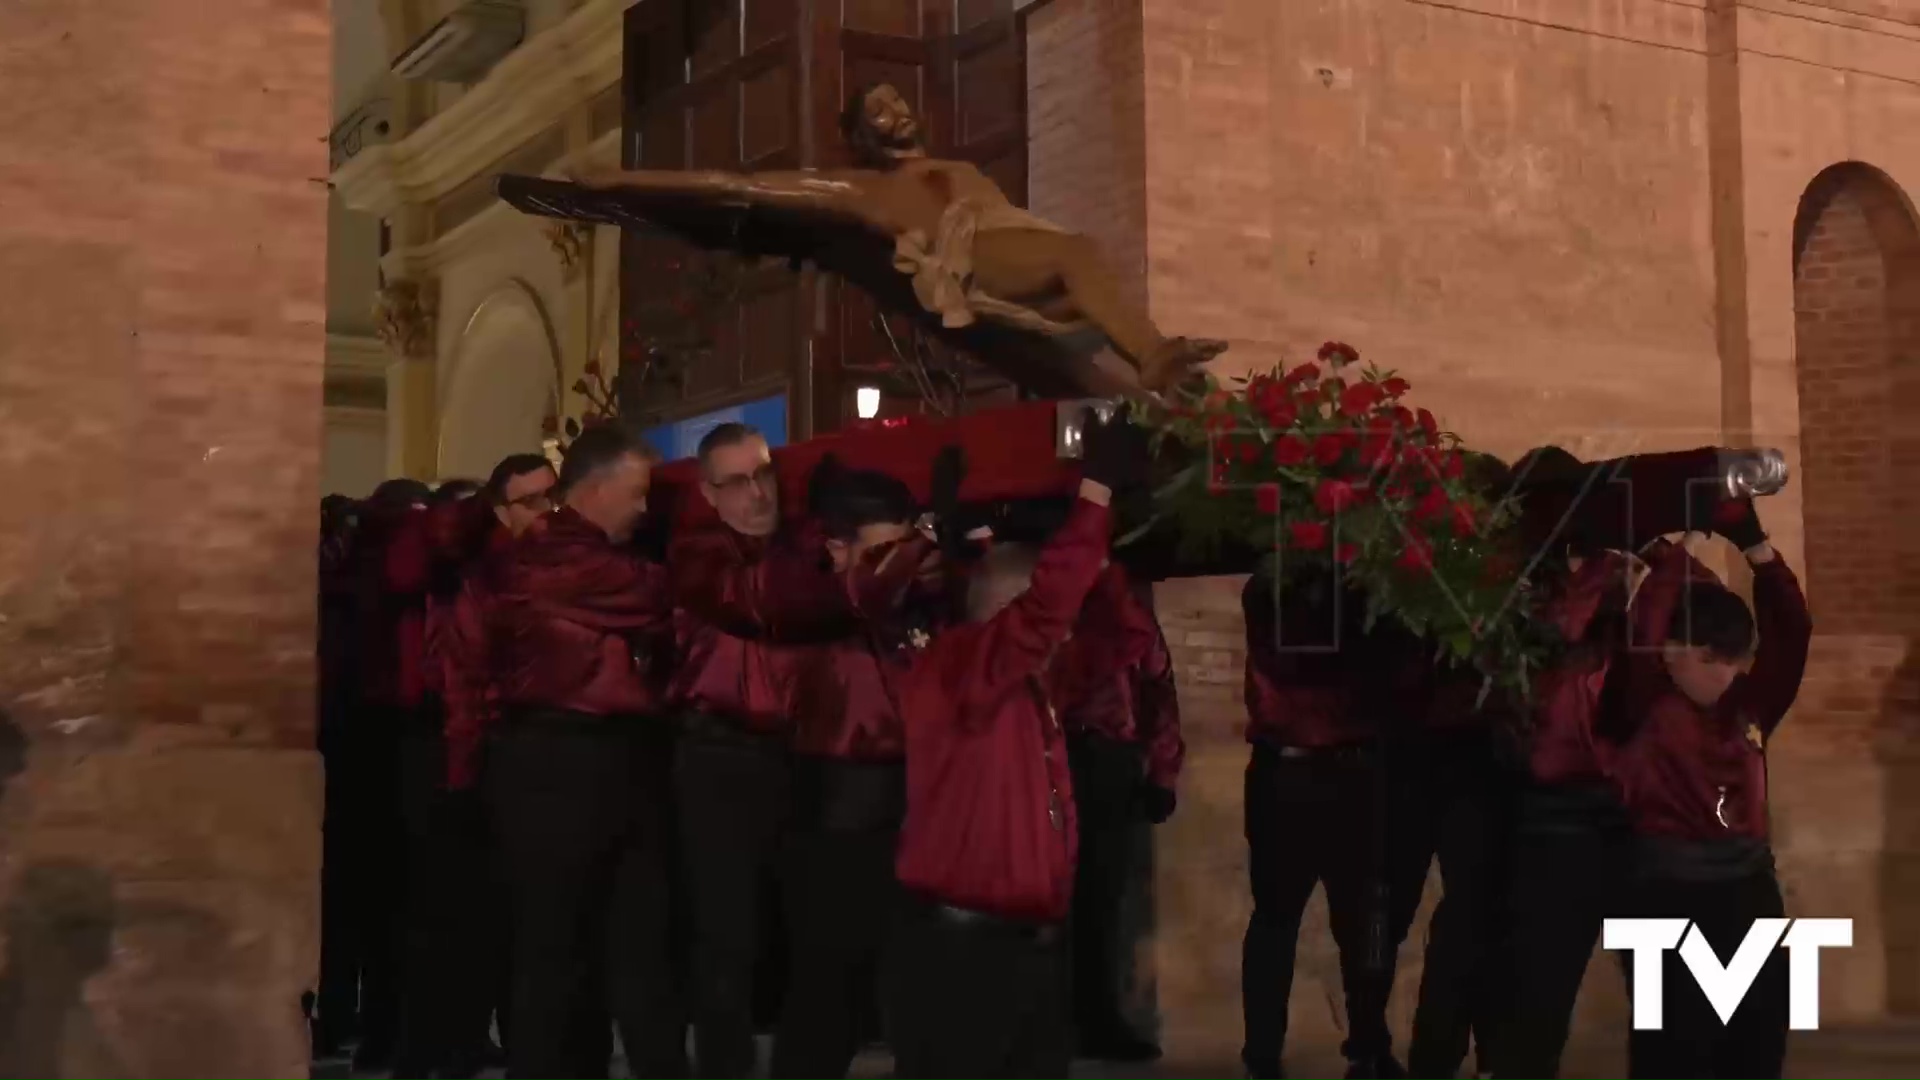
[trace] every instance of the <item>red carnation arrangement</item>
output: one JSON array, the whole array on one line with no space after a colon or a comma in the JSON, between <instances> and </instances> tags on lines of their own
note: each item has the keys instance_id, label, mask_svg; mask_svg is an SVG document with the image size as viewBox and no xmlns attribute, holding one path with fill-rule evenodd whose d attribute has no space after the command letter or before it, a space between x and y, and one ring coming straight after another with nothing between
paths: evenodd
<instances>
[{"instance_id":1,"label":"red carnation arrangement","mask_svg":"<svg viewBox=\"0 0 1920 1080\"><path fill-rule=\"evenodd\" d=\"M1405 404L1412 386L1405 378L1362 362L1356 348L1328 341L1315 361L1236 380L1228 388L1209 376L1159 416L1160 441L1180 444L1186 464L1156 492L1156 519L1179 520L1183 541L1206 552L1234 542L1268 553L1266 569L1282 582L1300 573L1337 573L1369 596L1369 620L1390 616L1437 645L1444 658L1476 664L1501 683L1522 689L1550 646L1533 616L1532 598L1505 537L1519 509L1505 492L1485 492L1469 478L1475 456L1427 410Z\"/></svg>"}]
</instances>

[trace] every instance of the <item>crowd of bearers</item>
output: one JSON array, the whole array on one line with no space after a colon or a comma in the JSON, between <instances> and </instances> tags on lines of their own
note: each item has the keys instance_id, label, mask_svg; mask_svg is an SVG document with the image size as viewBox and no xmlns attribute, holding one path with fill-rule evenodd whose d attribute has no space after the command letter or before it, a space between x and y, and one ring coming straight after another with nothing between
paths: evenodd
<instances>
[{"instance_id":1,"label":"crowd of bearers","mask_svg":"<svg viewBox=\"0 0 1920 1080\"><path fill-rule=\"evenodd\" d=\"M1796 577L1767 541L1750 500L1710 500L1693 515L1741 553L1754 572L1753 610L1676 541L1665 537L1634 553L1581 540L1540 563L1548 613L1571 648L1534 679L1531 702L1486 701L1483 677L1435 668L1416 641L1395 630L1363 629L1365 597L1331 580L1252 578L1245 591L1250 760L1245 805L1254 906L1243 954L1244 1063L1251 1076L1280 1076L1295 944L1304 907L1317 882L1324 887L1345 990L1347 1076L1457 1076L1471 1047L1483 1077L1557 1076L1577 996L1608 917L1687 918L1727 963L1755 920L1784 914L1766 829L1765 746L1798 694L1812 628ZM1671 954L1665 1029L1631 1034L1628 1056L1633 1077L1779 1077L1787 1034L1785 958L1771 956L1744 1002L1725 1024ZM1430 926L1407 1066L1394 1057L1385 1015L1397 954L1436 856L1444 887Z\"/></svg>"},{"instance_id":2,"label":"crowd of bearers","mask_svg":"<svg viewBox=\"0 0 1920 1080\"><path fill-rule=\"evenodd\" d=\"M321 744L327 767L323 945L314 1040L324 1054L357 1037L356 1066L411 1076L473 1076L503 1054L510 1077L607 1076L617 1040L634 1075L740 1077L761 1068L757 1035L773 1031L772 1076L845 1076L863 1045L883 1039L901 1077L1064 1076L1073 1056L1139 1063L1159 1056L1126 1007L1127 891L1140 883L1146 829L1173 814L1183 751L1171 660L1147 590L1109 556L1113 494L1145 479L1146 437L1131 422L1088 420L1079 492L1036 546L993 534L1006 514L959 501L967 463L955 447L938 453L924 503L898 477L823 460L806 481L803 505L784 506L770 447L753 428L725 423L702 440L691 487L717 520L682 529L651 505L655 457L617 426L589 428L555 469L537 454L508 457L484 484L388 482L362 503L328 502L321 554ZM1764 748L1797 694L1811 630L1803 596L1745 499L1704 510L1753 569L1755 611L1671 540L1631 552L1583 541L1543 562L1538 580L1569 650L1535 679L1532 701L1501 703L1478 674L1435 667L1432 644L1367 614L1368 597L1335 576L1254 574L1242 594L1248 639L1245 825L1254 908L1242 943L1243 1063L1249 1076L1282 1076L1298 928L1311 893L1324 888L1344 988L1347 1076L1456 1076L1472 1052L1483 1076L1556 1076L1575 1000L1607 916L1686 917L1725 959L1754 920L1783 912L1766 826ZM1786 975L1776 956L1729 1024L1677 974L1665 1030L1631 1038L1633 1076L1779 1076L1786 1039ZM1386 1023L1397 957L1434 861L1442 879L1405 1068Z\"/></svg>"},{"instance_id":3,"label":"crowd of bearers","mask_svg":"<svg viewBox=\"0 0 1920 1080\"><path fill-rule=\"evenodd\" d=\"M412 1076L474 1076L501 1053L511 1077L606 1076L617 1041L634 1076L753 1074L765 1002L777 1002L772 1073L785 1077L844 1075L869 1039L893 1043L901 1076L1026 1075L1038 1061L1067 1063L1075 1037L1066 944L1077 840L1065 714L1077 746L1107 743L1100 779L1135 822L1168 815L1181 751L1168 662L1149 608L1105 556L1110 490L1145 476L1145 435L1119 421L1089 432L1087 479L1067 523L1043 553L993 540L988 515L958 505L965 463L956 448L941 453L931 500L921 505L899 478L824 462L809 480L805 507L784 514L768 443L748 426L721 425L699 447L698 490L719 520L707 528L672 530L648 512L655 458L642 442L614 425L582 432L557 472L537 454L508 457L484 484L390 484L360 506L335 505L323 555L324 730L329 751L328 962L317 997L316 1050L326 1054L357 1035L356 1069ZM953 1016L924 1003L969 979L1005 1009ZM1137 1056L1158 1051L1125 1031L1113 1005L1092 1037ZM997 672L955 696L932 673L949 662ZM1089 1001L1118 1002L1120 973L1111 957L1085 964L1112 984L1083 989ZM950 957L953 945L978 940L980 956ZM1125 876L1097 860L1102 883ZM1115 921L1092 904L1088 924Z\"/></svg>"}]
</instances>

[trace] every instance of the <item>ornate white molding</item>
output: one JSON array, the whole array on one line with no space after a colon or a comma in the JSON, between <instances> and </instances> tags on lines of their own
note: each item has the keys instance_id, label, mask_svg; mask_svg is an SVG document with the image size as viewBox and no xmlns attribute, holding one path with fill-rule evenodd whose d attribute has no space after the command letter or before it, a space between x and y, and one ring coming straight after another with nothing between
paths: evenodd
<instances>
[{"instance_id":1,"label":"ornate white molding","mask_svg":"<svg viewBox=\"0 0 1920 1080\"><path fill-rule=\"evenodd\" d=\"M496 199L488 207L429 243L412 247L396 248L382 258L381 268L390 279L442 275L446 268L485 243L494 230L523 215ZM563 158L548 172L561 175L617 165L619 160L620 132L610 132L579 151Z\"/></svg>"},{"instance_id":2,"label":"ornate white molding","mask_svg":"<svg viewBox=\"0 0 1920 1080\"><path fill-rule=\"evenodd\" d=\"M392 281L379 291L375 299L373 312L379 339L392 354L403 359L422 360L435 357L440 285L437 280L405 278Z\"/></svg>"},{"instance_id":3,"label":"ornate white molding","mask_svg":"<svg viewBox=\"0 0 1920 1080\"><path fill-rule=\"evenodd\" d=\"M328 333L326 340L326 371L331 374L371 377L383 377L393 356L377 337Z\"/></svg>"},{"instance_id":4,"label":"ornate white molding","mask_svg":"<svg viewBox=\"0 0 1920 1080\"><path fill-rule=\"evenodd\" d=\"M565 113L620 80L623 50L623 13L632 0L588 0L562 23L530 38L451 106L399 141L369 148L342 165L331 177L332 185L351 209L385 216L403 204L423 204L452 190L562 118Z\"/></svg>"}]
</instances>

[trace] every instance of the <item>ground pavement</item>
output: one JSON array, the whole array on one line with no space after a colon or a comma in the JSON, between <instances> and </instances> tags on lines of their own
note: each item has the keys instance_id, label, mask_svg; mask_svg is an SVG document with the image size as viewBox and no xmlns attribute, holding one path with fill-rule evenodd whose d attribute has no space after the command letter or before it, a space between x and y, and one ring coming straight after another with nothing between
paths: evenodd
<instances>
[{"instance_id":1,"label":"ground pavement","mask_svg":"<svg viewBox=\"0 0 1920 1080\"><path fill-rule=\"evenodd\" d=\"M1920 1021L1793 1034L1786 1073L1789 1078L1844 1080L1920 1077ZM1237 1046L1222 1038L1183 1038L1177 1033L1170 1033L1167 1059L1150 1067L1117 1067L1088 1062L1076 1063L1073 1076L1090 1080L1135 1080L1139 1078L1221 1078L1242 1076L1237 1063ZM1612 1043L1594 1038L1570 1045L1562 1074L1570 1080L1601 1080L1625 1075L1624 1032L1620 1041ZM1310 1044L1295 1047L1289 1061L1290 1075L1297 1077L1339 1077L1344 1069L1336 1043ZM887 1076L890 1062L885 1054L866 1054L855 1064L854 1077L879 1078ZM316 1062L313 1077L346 1080L351 1074L344 1061ZM615 1076L625 1075L616 1062Z\"/></svg>"}]
</instances>

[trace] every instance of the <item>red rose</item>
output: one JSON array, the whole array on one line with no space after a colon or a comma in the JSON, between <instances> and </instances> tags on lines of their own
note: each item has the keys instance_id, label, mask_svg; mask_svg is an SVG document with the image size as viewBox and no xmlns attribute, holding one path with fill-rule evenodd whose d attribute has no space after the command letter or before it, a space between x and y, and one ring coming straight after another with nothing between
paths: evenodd
<instances>
[{"instance_id":1,"label":"red rose","mask_svg":"<svg viewBox=\"0 0 1920 1080\"><path fill-rule=\"evenodd\" d=\"M598 377L601 373L601 366L597 360L589 360L583 369L586 375L594 377Z\"/></svg>"},{"instance_id":2,"label":"red rose","mask_svg":"<svg viewBox=\"0 0 1920 1080\"><path fill-rule=\"evenodd\" d=\"M1437 421L1433 414L1425 408L1417 410L1417 423L1424 434L1430 439L1437 437L1439 431Z\"/></svg>"},{"instance_id":3,"label":"red rose","mask_svg":"<svg viewBox=\"0 0 1920 1080\"><path fill-rule=\"evenodd\" d=\"M1360 497L1359 489L1347 481L1329 478L1320 482L1314 493L1314 503L1323 514L1334 515L1357 503Z\"/></svg>"},{"instance_id":4,"label":"red rose","mask_svg":"<svg viewBox=\"0 0 1920 1080\"><path fill-rule=\"evenodd\" d=\"M1330 341L1323 344L1318 351L1318 359L1331 363L1335 368L1358 361L1359 357L1358 351L1351 346L1340 342Z\"/></svg>"},{"instance_id":5,"label":"red rose","mask_svg":"<svg viewBox=\"0 0 1920 1080\"><path fill-rule=\"evenodd\" d=\"M1290 434L1281 437L1273 444L1272 453L1274 465L1284 468L1296 467L1304 463L1313 450L1304 439L1297 435Z\"/></svg>"},{"instance_id":6,"label":"red rose","mask_svg":"<svg viewBox=\"0 0 1920 1080\"><path fill-rule=\"evenodd\" d=\"M1463 538L1473 537L1479 530L1477 514L1471 505L1461 503L1451 506L1451 519L1453 528L1456 535Z\"/></svg>"},{"instance_id":7,"label":"red rose","mask_svg":"<svg viewBox=\"0 0 1920 1080\"><path fill-rule=\"evenodd\" d=\"M1425 540L1411 537L1395 561L1395 565L1402 569L1412 571L1429 571L1433 568L1431 548Z\"/></svg>"},{"instance_id":8,"label":"red rose","mask_svg":"<svg viewBox=\"0 0 1920 1080\"><path fill-rule=\"evenodd\" d=\"M1375 432L1365 437L1360 446L1360 460L1362 467L1371 470L1378 470L1387 468L1394 462L1395 450L1391 436Z\"/></svg>"},{"instance_id":9,"label":"red rose","mask_svg":"<svg viewBox=\"0 0 1920 1080\"><path fill-rule=\"evenodd\" d=\"M1289 531L1292 545L1300 550L1315 551L1324 549L1330 536L1328 526L1318 521L1297 521L1290 524Z\"/></svg>"},{"instance_id":10,"label":"red rose","mask_svg":"<svg viewBox=\"0 0 1920 1080\"><path fill-rule=\"evenodd\" d=\"M1276 515L1280 512L1281 502L1281 492L1278 484L1270 483L1264 483L1257 486L1255 490L1255 506L1259 513L1268 516Z\"/></svg>"},{"instance_id":11,"label":"red rose","mask_svg":"<svg viewBox=\"0 0 1920 1080\"><path fill-rule=\"evenodd\" d=\"M1320 368L1315 364L1308 363L1299 365L1287 373L1283 381L1285 385L1294 386L1309 384L1317 381L1320 376Z\"/></svg>"},{"instance_id":12,"label":"red rose","mask_svg":"<svg viewBox=\"0 0 1920 1080\"><path fill-rule=\"evenodd\" d=\"M1257 440L1248 439L1242 442L1239 447L1238 458L1242 463L1251 464L1257 463L1262 456L1262 444Z\"/></svg>"},{"instance_id":13,"label":"red rose","mask_svg":"<svg viewBox=\"0 0 1920 1080\"><path fill-rule=\"evenodd\" d=\"M1383 381L1379 386L1388 398L1399 398L1409 391L1410 385L1404 378L1392 377Z\"/></svg>"},{"instance_id":14,"label":"red rose","mask_svg":"<svg viewBox=\"0 0 1920 1080\"><path fill-rule=\"evenodd\" d=\"M1343 413L1350 416L1363 416L1383 401L1385 394L1377 384L1362 382L1344 390L1340 397L1340 408Z\"/></svg>"},{"instance_id":15,"label":"red rose","mask_svg":"<svg viewBox=\"0 0 1920 1080\"><path fill-rule=\"evenodd\" d=\"M1413 516L1418 521L1426 521L1441 517L1448 512L1451 504L1444 489L1436 486L1428 489L1413 509Z\"/></svg>"},{"instance_id":16,"label":"red rose","mask_svg":"<svg viewBox=\"0 0 1920 1080\"><path fill-rule=\"evenodd\" d=\"M1337 563L1348 564L1354 561L1359 556L1359 549L1357 545L1349 542L1344 542L1337 545L1334 552L1334 558Z\"/></svg>"},{"instance_id":17,"label":"red rose","mask_svg":"<svg viewBox=\"0 0 1920 1080\"><path fill-rule=\"evenodd\" d=\"M1298 418L1298 405L1289 397L1277 397L1262 404L1261 413L1268 426L1277 429L1291 428Z\"/></svg>"},{"instance_id":18,"label":"red rose","mask_svg":"<svg viewBox=\"0 0 1920 1080\"><path fill-rule=\"evenodd\" d=\"M1312 446L1312 451L1315 462L1323 467L1330 467L1338 463L1347 450L1349 437L1349 432L1328 432L1315 437Z\"/></svg>"},{"instance_id":19,"label":"red rose","mask_svg":"<svg viewBox=\"0 0 1920 1080\"><path fill-rule=\"evenodd\" d=\"M1447 452L1442 465L1442 475L1449 480L1457 480L1463 477L1465 470L1464 457L1458 450Z\"/></svg>"},{"instance_id":20,"label":"red rose","mask_svg":"<svg viewBox=\"0 0 1920 1080\"><path fill-rule=\"evenodd\" d=\"M1416 420L1412 411L1403 406L1395 406L1391 413L1392 421L1401 432L1411 433L1416 428Z\"/></svg>"}]
</instances>

